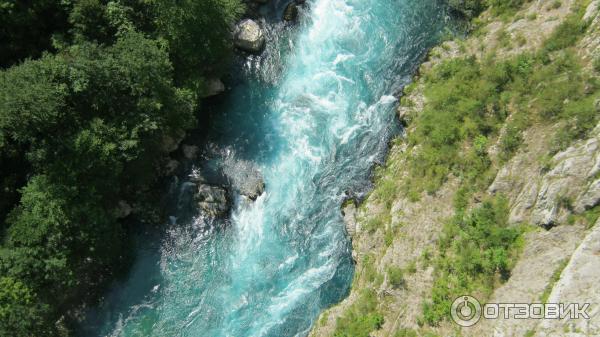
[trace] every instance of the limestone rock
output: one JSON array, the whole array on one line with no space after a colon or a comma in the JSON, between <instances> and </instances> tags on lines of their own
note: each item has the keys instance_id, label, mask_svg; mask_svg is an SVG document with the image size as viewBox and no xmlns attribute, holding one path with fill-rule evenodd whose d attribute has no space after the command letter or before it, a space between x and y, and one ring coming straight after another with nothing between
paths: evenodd
<instances>
[{"instance_id":1,"label":"limestone rock","mask_svg":"<svg viewBox=\"0 0 600 337\"><path fill-rule=\"evenodd\" d=\"M553 162L557 163L555 167L543 177L536 204L532 212L531 219L533 223L538 225L547 226L555 224L558 218L560 203L566 200L573 200L576 196L578 192L587 187L589 179L599 172L600 164L600 146L598 138L597 127L594 131L595 136L585 141L579 142L554 156ZM576 205L580 210L585 208L584 204L589 203L595 203L594 198L598 197L597 187L590 189L590 194L581 196Z\"/></svg>"},{"instance_id":2,"label":"limestone rock","mask_svg":"<svg viewBox=\"0 0 600 337\"><path fill-rule=\"evenodd\" d=\"M195 196L195 199L198 203L198 205L203 212L208 215L214 217L224 216L228 211L230 207L227 191L223 187L205 184L198 185L198 190Z\"/></svg>"},{"instance_id":3,"label":"limestone rock","mask_svg":"<svg viewBox=\"0 0 600 337\"><path fill-rule=\"evenodd\" d=\"M236 47L242 50L253 53L259 53L263 49L265 41L264 35L262 30L258 24L253 20L249 19L245 19L236 26L234 32L234 43Z\"/></svg>"},{"instance_id":4,"label":"limestone rock","mask_svg":"<svg viewBox=\"0 0 600 337\"><path fill-rule=\"evenodd\" d=\"M588 6L584 15L582 19L582 21L586 21L591 20L598 15L598 13L600 9L600 1L592 1Z\"/></svg>"},{"instance_id":5,"label":"limestone rock","mask_svg":"<svg viewBox=\"0 0 600 337\"><path fill-rule=\"evenodd\" d=\"M284 11L283 14L283 20L289 22L296 21L296 20L298 16L298 8L296 3L292 1L286 6Z\"/></svg>"},{"instance_id":6,"label":"limestone rock","mask_svg":"<svg viewBox=\"0 0 600 337\"><path fill-rule=\"evenodd\" d=\"M576 213L581 213L600 204L600 179L595 180L589 187L586 192L585 192L576 200L574 209Z\"/></svg>"},{"instance_id":7,"label":"limestone rock","mask_svg":"<svg viewBox=\"0 0 600 337\"><path fill-rule=\"evenodd\" d=\"M525 186L521 191L511 209L511 212L509 216L509 223L514 224L524 222L531 208L536 204L538 192L538 183L536 179L531 179Z\"/></svg>"},{"instance_id":8,"label":"limestone rock","mask_svg":"<svg viewBox=\"0 0 600 337\"><path fill-rule=\"evenodd\" d=\"M356 206L354 202L349 202L342 208L342 213L346 229L351 238L360 230L356 217L357 210Z\"/></svg>"},{"instance_id":9,"label":"limestone rock","mask_svg":"<svg viewBox=\"0 0 600 337\"><path fill-rule=\"evenodd\" d=\"M238 191L242 195L250 199L251 200L255 200L264 193L265 188L265 184L262 176L260 172L253 166L247 162L243 162L243 164L238 166L240 170L235 177L231 177L233 185Z\"/></svg>"},{"instance_id":10,"label":"limestone rock","mask_svg":"<svg viewBox=\"0 0 600 337\"><path fill-rule=\"evenodd\" d=\"M591 319L571 319L567 316L563 319L548 319L542 320L536 329L536 336L600 336L600 322L597 318L600 313L600 289L597 284L600 277L600 220L590 232L572 255L569 262L563 271L559 280L554 286L548 299L548 303L577 303L581 304L590 303L587 313Z\"/></svg>"},{"instance_id":11,"label":"limestone rock","mask_svg":"<svg viewBox=\"0 0 600 337\"><path fill-rule=\"evenodd\" d=\"M406 127L410 124L411 120L410 114L411 108L403 106L399 106L397 109L398 117L400 122L403 127Z\"/></svg>"},{"instance_id":12,"label":"limestone rock","mask_svg":"<svg viewBox=\"0 0 600 337\"><path fill-rule=\"evenodd\" d=\"M265 189L265 184L261 177L257 179L254 179L250 181L246 184L242 185L240 189L240 194L241 194L247 197L252 200L256 200L259 196L263 194Z\"/></svg>"},{"instance_id":13,"label":"limestone rock","mask_svg":"<svg viewBox=\"0 0 600 337\"><path fill-rule=\"evenodd\" d=\"M206 97L210 97L215 96L224 92L225 90L225 86L223 82L219 79L217 78L213 78L215 79L209 79L207 82L206 87L206 91L203 96Z\"/></svg>"}]
</instances>

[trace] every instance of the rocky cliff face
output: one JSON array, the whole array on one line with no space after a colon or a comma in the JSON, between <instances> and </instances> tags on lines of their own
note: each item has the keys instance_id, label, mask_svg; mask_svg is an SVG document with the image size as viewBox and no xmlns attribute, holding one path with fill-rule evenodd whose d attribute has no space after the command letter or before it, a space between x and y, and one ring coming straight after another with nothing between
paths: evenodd
<instances>
[{"instance_id":1,"label":"rocky cliff face","mask_svg":"<svg viewBox=\"0 0 600 337\"><path fill-rule=\"evenodd\" d=\"M547 298L548 302L579 302L600 303L600 287L598 283L600 268L600 222L590 224L582 221L600 202L600 124L585 138L548 157L552 136L566 125L559 123L530 126L523 134L523 144L515 155L506 163L494 162L497 173L486 191L475 200L496 194L505 195L509 202L511 224L524 223L533 224L524 236L524 247L508 281L496 288L489 298L489 302L504 303L538 303ZM371 332L369 336L391 336L405 328L424 334L419 321L424 300L431 297L434 270L428 261L435 254L437 240L442 230L442 225L453 213L452 201L457 191L458 182L451 177L434 195L424 195L416 203L402 195L396 196L384 230L368 231L369 223L380 216L382 207L376 197L369 196L362 205L346 204L343 210L348 232L352 237L354 257L357 263L353 288L348 298L323 314L312 331L310 336L333 336L338 319L358 300L360 291L367 286L375 289L379 300L379 311L385 316L381 329ZM482 57L494 49L498 58L508 57L518 52L538 50L542 43L569 14L576 1L568 0L557 6L547 1L532 1L515 14L512 22L493 18L489 13L484 13L479 20L484 23L483 33L460 42L449 41L432 51L429 60L422 65L420 73L424 73L443 60L470 55ZM600 335L600 307L593 305L589 311L593 316L590 321L547 320L484 320L474 327L460 329L449 321L427 330L441 336L481 336L577 336ZM591 60L600 55L600 28L599 1L587 1L584 19L593 22L576 47L585 67L591 69ZM400 119L406 124L408 134L412 131L411 122L424 106L423 81L417 77L415 87L408 96L412 106L399 108ZM395 145L390 150L389 163L403 173L406 145ZM393 287L386 272L389 265L404 269L405 287ZM507 32L509 37L526 37L527 43L514 48L501 46L498 41L499 31ZM373 271L384 278L375 282L368 281ZM393 239L385 235L390 228L395 228ZM489 152L497 151L499 144L491 144Z\"/></svg>"}]
</instances>

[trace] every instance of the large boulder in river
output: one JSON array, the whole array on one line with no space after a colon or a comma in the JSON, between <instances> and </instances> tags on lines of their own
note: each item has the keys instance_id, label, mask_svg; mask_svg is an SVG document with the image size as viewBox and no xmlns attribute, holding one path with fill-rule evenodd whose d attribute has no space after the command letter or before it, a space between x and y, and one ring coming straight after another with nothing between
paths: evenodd
<instances>
[{"instance_id":1,"label":"large boulder in river","mask_svg":"<svg viewBox=\"0 0 600 337\"><path fill-rule=\"evenodd\" d=\"M227 177L230 186L235 191L251 200L255 200L265 191L265 185L263 177L259 169L256 164L250 161L235 158L234 156L229 156L223 160L223 171Z\"/></svg>"},{"instance_id":2,"label":"large boulder in river","mask_svg":"<svg viewBox=\"0 0 600 337\"><path fill-rule=\"evenodd\" d=\"M198 203L199 208L206 214L213 217L217 217L225 215L228 211L230 207L229 199L226 191L223 187L205 184L198 185L198 190L195 196L195 199Z\"/></svg>"},{"instance_id":3,"label":"large boulder in river","mask_svg":"<svg viewBox=\"0 0 600 337\"><path fill-rule=\"evenodd\" d=\"M236 47L245 51L253 53L259 53L263 49L265 41L264 35L262 30L258 24L254 21L250 19L246 19L241 22L235 27L234 34L234 43Z\"/></svg>"},{"instance_id":4,"label":"large boulder in river","mask_svg":"<svg viewBox=\"0 0 600 337\"><path fill-rule=\"evenodd\" d=\"M240 194L245 196L252 200L256 200L258 197L264 193L265 185L263 180L259 176L255 179L249 179L246 184L240 185Z\"/></svg>"},{"instance_id":5,"label":"large boulder in river","mask_svg":"<svg viewBox=\"0 0 600 337\"><path fill-rule=\"evenodd\" d=\"M291 22L296 21L296 20L298 16L298 8L297 4L293 1L289 3L288 4L283 13L283 20L286 21Z\"/></svg>"}]
</instances>

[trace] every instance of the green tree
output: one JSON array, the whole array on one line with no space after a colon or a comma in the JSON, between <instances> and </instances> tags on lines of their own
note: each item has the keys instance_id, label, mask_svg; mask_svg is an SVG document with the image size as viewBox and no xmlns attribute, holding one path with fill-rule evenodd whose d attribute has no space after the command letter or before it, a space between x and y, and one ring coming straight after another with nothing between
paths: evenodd
<instances>
[{"instance_id":1,"label":"green tree","mask_svg":"<svg viewBox=\"0 0 600 337\"><path fill-rule=\"evenodd\" d=\"M5 337L16 337L41 336L44 334L44 313L47 309L47 306L39 303L34 293L23 283L10 277L0 277L0 336Z\"/></svg>"},{"instance_id":2,"label":"green tree","mask_svg":"<svg viewBox=\"0 0 600 337\"><path fill-rule=\"evenodd\" d=\"M181 81L192 74L192 80L196 80L202 76L221 72L228 63L227 59L231 56L230 27L243 13L244 7L239 0L206 0L202 1L188 0L183 0L176 3L169 0L154 0L157 12L157 25L160 36L165 38L169 43L173 62L176 66L176 77Z\"/></svg>"},{"instance_id":3,"label":"green tree","mask_svg":"<svg viewBox=\"0 0 600 337\"><path fill-rule=\"evenodd\" d=\"M0 67L7 67L29 57L38 58L43 51L52 49L52 34L65 34L69 28L67 20L69 9L69 1L51 0L0 0L0 46Z\"/></svg>"},{"instance_id":4,"label":"green tree","mask_svg":"<svg viewBox=\"0 0 600 337\"><path fill-rule=\"evenodd\" d=\"M89 290L106 281L122 255L126 237L115 213L118 199L132 194L154 182L161 143L164 137L174 137L195 124L193 94L173 86L172 68L166 48L158 42L146 38L141 34L130 31L108 47L85 43L67 48L57 55L46 55L39 60L29 61L0 73L0 132L3 136L2 151L17 149L29 163L31 176L21 191L20 202L7 217L8 228L0 254L0 274L23 281L42 302L51 305L44 318L48 321L56 321L59 308L68 307L88 296Z\"/></svg>"}]
</instances>

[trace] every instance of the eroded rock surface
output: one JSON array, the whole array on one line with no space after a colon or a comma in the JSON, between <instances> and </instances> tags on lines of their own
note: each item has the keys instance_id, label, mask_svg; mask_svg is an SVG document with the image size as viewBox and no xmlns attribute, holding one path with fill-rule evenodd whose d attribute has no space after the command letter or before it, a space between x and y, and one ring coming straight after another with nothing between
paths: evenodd
<instances>
[{"instance_id":1,"label":"eroded rock surface","mask_svg":"<svg viewBox=\"0 0 600 337\"><path fill-rule=\"evenodd\" d=\"M226 188L219 186L204 184L199 184L197 194L196 192L195 198L201 211L210 216L217 217L225 215L230 210L230 204Z\"/></svg>"},{"instance_id":2,"label":"eroded rock surface","mask_svg":"<svg viewBox=\"0 0 600 337\"><path fill-rule=\"evenodd\" d=\"M263 32L261 28L258 23L251 19L245 19L236 26L234 32L234 43L236 47L245 51L253 53L257 53L261 52L264 46L265 40Z\"/></svg>"},{"instance_id":3,"label":"eroded rock surface","mask_svg":"<svg viewBox=\"0 0 600 337\"><path fill-rule=\"evenodd\" d=\"M574 319L567 317L563 319L548 319L541 321L536 330L536 336L542 337L561 336L600 336L600 288L598 284L600 277L600 221L598 221L573 254L569 262L563 271L559 280L554 287L548 299L548 303L568 303L590 304L587 313L591 319L584 318Z\"/></svg>"}]
</instances>

